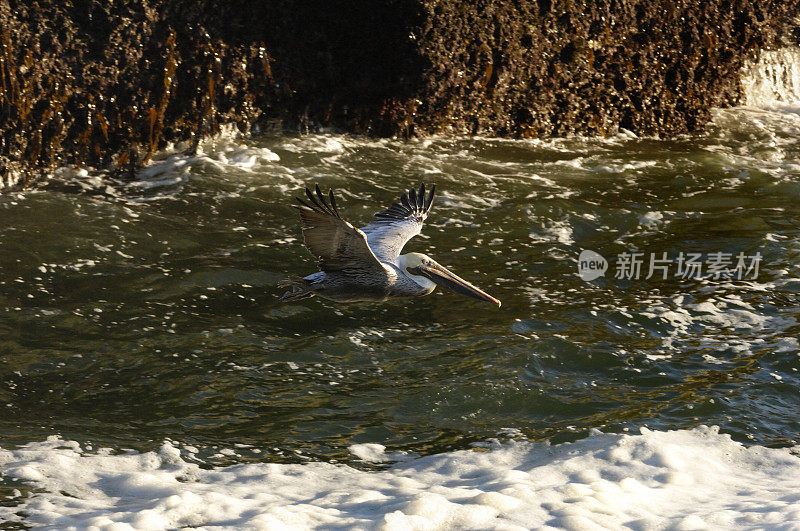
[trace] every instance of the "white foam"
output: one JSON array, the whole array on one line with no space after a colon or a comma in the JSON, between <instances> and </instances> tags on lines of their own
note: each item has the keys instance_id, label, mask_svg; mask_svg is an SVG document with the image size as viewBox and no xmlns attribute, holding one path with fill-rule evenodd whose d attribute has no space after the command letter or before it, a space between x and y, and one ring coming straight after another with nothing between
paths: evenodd
<instances>
[{"instance_id":1,"label":"white foam","mask_svg":"<svg viewBox=\"0 0 800 531\"><path fill-rule=\"evenodd\" d=\"M206 144L201 143L196 154L178 153L171 154L160 160L155 161L137 172L137 179L131 182L129 186L141 188L151 188L175 185L186 181L190 172L198 167L209 166L226 171L237 170L242 172L251 173L264 168L280 160L279 156L268 148L254 146L242 143L242 139L231 137L216 137Z\"/></svg>"},{"instance_id":2,"label":"white foam","mask_svg":"<svg viewBox=\"0 0 800 531\"><path fill-rule=\"evenodd\" d=\"M306 135L298 137L286 137L280 145L280 148L287 151L299 153L306 153L310 152L319 153L344 153L348 137L328 134L318 134L316 135ZM377 145L383 142L376 141Z\"/></svg>"},{"instance_id":3,"label":"white foam","mask_svg":"<svg viewBox=\"0 0 800 531\"><path fill-rule=\"evenodd\" d=\"M653 228L657 227L664 217L662 212L655 211L649 211L639 215L638 218L639 224L645 227L649 228Z\"/></svg>"},{"instance_id":4,"label":"white foam","mask_svg":"<svg viewBox=\"0 0 800 531\"><path fill-rule=\"evenodd\" d=\"M640 161L626 162L617 164L611 163L603 163L590 168L590 171L604 173L612 173L614 174L631 172L633 170L639 170L645 168L656 166L659 162L654 160L647 161Z\"/></svg>"},{"instance_id":5,"label":"white foam","mask_svg":"<svg viewBox=\"0 0 800 531\"><path fill-rule=\"evenodd\" d=\"M800 47L786 47L775 50L765 50L760 52L757 61L750 61L746 63L741 75L742 84L747 105L765 108L786 108L800 113Z\"/></svg>"},{"instance_id":6,"label":"white foam","mask_svg":"<svg viewBox=\"0 0 800 531\"><path fill-rule=\"evenodd\" d=\"M360 444L351 445L348 449L354 456L364 461L376 463L390 461L385 452L385 446L377 443L364 443Z\"/></svg>"},{"instance_id":7,"label":"white foam","mask_svg":"<svg viewBox=\"0 0 800 531\"><path fill-rule=\"evenodd\" d=\"M532 229L529 233L529 237L532 243L553 242L557 242L564 245L574 245L572 226L567 218L560 220L547 220L539 230Z\"/></svg>"},{"instance_id":8,"label":"white foam","mask_svg":"<svg viewBox=\"0 0 800 531\"><path fill-rule=\"evenodd\" d=\"M160 529L187 526L268 529L301 529L334 527L392 529L437 529L441 528L524 529L548 526L582 529L632 527L643 529L759 527L782 525L782 529L800 529L800 458L785 449L742 446L714 428L700 427L692 430L661 432L644 429L637 435L596 434L578 442L553 446L525 441L491 442L473 451L458 451L403 461L378 471L362 471L345 465L316 462L301 464L245 464L207 470L192 462L194 454L165 443L158 452L115 455L105 448L89 455L78 444L53 437L17 450L0 450L3 475L29 483L44 491L24 499L20 507L0 507L0 519L63 529ZM352 445L350 451L368 461L385 461L387 455L380 444Z\"/></svg>"}]
</instances>

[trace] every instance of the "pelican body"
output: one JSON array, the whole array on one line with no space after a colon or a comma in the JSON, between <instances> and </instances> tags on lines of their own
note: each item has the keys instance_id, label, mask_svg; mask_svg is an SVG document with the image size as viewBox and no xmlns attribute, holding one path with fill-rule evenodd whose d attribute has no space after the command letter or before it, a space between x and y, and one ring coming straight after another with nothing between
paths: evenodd
<instances>
[{"instance_id":1,"label":"pelican body","mask_svg":"<svg viewBox=\"0 0 800 531\"><path fill-rule=\"evenodd\" d=\"M328 201L317 184L314 192L306 188L307 201L297 198L304 240L308 249L318 260L320 271L302 278L291 277L279 285L292 288L282 296L281 301L297 300L316 295L336 302L384 301L394 298L423 296L431 293L437 285L448 288L459 293L500 306L501 302L448 270L426 255L419 253L399 254L407 241L420 232L434 199L435 184L426 195L425 185L421 184L418 190L412 188L402 195L399 202L376 214L374 221L359 230L340 216L333 190L329 190Z\"/></svg>"}]
</instances>

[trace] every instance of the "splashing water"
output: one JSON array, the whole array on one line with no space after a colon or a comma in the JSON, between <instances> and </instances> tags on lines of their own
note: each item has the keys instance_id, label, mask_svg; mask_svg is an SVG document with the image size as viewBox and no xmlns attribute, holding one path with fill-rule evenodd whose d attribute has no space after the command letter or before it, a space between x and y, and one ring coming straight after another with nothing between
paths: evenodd
<instances>
[{"instance_id":1,"label":"splashing water","mask_svg":"<svg viewBox=\"0 0 800 531\"><path fill-rule=\"evenodd\" d=\"M742 77L742 86L744 90L747 105L759 107L770 107L781 106L796 109L800 108L800 47L787 47L774 50L766 50L761 52L759 60L748 63L745 68Z\"/></svg>"}]
</instances>

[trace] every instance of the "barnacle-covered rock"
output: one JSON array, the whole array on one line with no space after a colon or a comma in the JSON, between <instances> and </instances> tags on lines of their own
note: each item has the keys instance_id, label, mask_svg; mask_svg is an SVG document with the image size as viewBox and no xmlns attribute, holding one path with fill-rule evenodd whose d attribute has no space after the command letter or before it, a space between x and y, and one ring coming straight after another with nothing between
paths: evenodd
<instances>
[{"instance_id":1,"label":"barnacle-covered rock","mask_svg":"<svg viewBox=\"0 0 800 531\"><path fill-rule=\"evenodd\" d=\"M225 124L237 124L242 130L268 123L303 132L323 127L380 136L446 133L526 137L611 134L623 127L635 133L668 136L697 130L709 121L711 107L737 104L742 96L739 73L746 59L786 38L796 40L800 0L729 0L718 2L619 0L481 0L389 0L385 2L317 2L237 0L119 0L112 2L69 0L64 2L0 0L0 183L24 181L55 165L80 164L116 171L133 171L169 142L188 141L190 147Z\"/></svg>"}]
</instances>

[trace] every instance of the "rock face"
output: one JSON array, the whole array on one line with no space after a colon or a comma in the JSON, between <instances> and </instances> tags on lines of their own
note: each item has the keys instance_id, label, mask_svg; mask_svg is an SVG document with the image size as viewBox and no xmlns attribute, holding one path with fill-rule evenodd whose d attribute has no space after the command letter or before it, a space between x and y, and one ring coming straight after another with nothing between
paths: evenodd
<instances>
[{"instance_id":1,"label":"rock face","mask_svg":"<svg viewBox=\"0 0 800 531\"><path fill-rule=\"evenodd\" d=\"M612 134L622 127L641 134L673 135L699 129L708 121L710 107L736 104L741 96L739 72L746 58L788 36L800 10L800 0L723 0L719 2L624 0L490 0L478 1L388 0L380 3L296 0L194 0L62 0L0 0L0 176L28 179L58 164L83 164L110 170L129 171L147 162L155 151L178 139L195 142L231 123L243 129L271 125L307 130L322 126L381 136L447 133L529 137Z\"/></svg>"},{"instance_id":2,"label":"rock face","mask_svg":"<svg viewBox=\"0 0 800 531\"><path fill-rule=\"evenodd\" d=\"M126 169L145 163L155 150L174 140L190 140L217 131L223 122L245 125L258 118L275 101L269 56L262 42L226 43L202 27L180 19L180 9L144 0L37 2L0 0L0 104L2 108L2 135L0 139L0 171L25 170L28 178L33 170L66 163L87 164L103 168Z\"/></svg>"},{"instance_id":3,"label":"rock face","mask_svg":"<svg viewBox=\"0 0 800 531\"><path fill-rule=\"evenodd\" d=\"M530 2L488 2L484 8L467 3L429 3L420 47L434 67L426 73L420 116L429 129L452 128L460 132L520 136L560 136L571 134L605 135L622 127L639 134L673 135L696 130L710 119L710 107L737 104L741 94L739 72L746 57L760 48L776 44L789 16L799 13L797 1L726 1L718 2L622 0L549 1Z\"/></svg>"}]
</instances>

